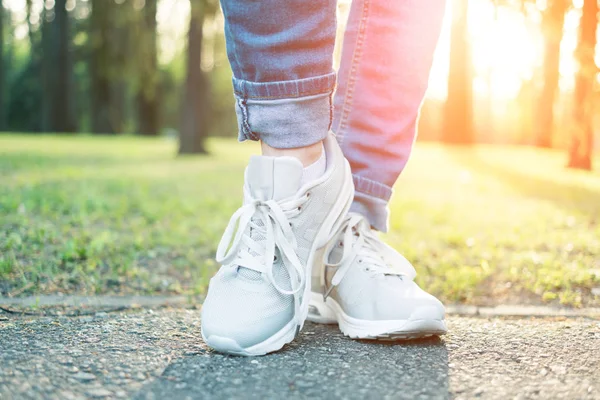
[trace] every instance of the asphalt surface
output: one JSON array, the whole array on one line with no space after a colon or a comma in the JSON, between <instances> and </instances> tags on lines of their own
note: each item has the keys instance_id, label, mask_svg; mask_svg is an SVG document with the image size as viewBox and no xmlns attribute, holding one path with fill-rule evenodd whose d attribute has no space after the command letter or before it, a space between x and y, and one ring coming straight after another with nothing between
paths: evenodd
<instances>
[{"instance_id":1,"label":"asphalt surface","mask_svg":"<svg viewBox=\"0 0 600 400\"><path fill-rule=\"evenodd\" d=\"M0 313L0 399L47 399L122 398L150 399L345 398L353 399L536 398L600 399L600 321L589 319L476 318L450 317L448 323L450 331L444 338L386 344L351 340L341 335L334 326L321 326L308 323L297 339L278 353L256 358L231 357L213 353L200 340L198 310L164 309L155 311L143 310L78 317L36 317Z\"/></svg>"}]
</instances>

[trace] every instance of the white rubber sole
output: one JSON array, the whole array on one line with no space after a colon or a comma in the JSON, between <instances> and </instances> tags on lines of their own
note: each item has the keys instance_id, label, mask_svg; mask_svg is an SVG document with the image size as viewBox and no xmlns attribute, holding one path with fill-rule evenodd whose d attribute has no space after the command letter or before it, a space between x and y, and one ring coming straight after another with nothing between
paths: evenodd
<instances>
[{"instance_id":1,"label":"white rubber sole","mask_svg":"<svg viewBox=\"0 0 600 400\"><path fill-rule=\"evenodd\" d=\"M440 319L438 310L434 307L423 307L417 310L407 320L385 320L377 321L357 319L347 315L336 301L329 296L324 302L322 294L312 292L311 296L310 311L308 315L308 320L316 323L329 324L337 324L344 335L356 339L397 340L407 340L445 334L447 330L444 318Z\"/></svg>"},{"instance_id":2,"label":"white rubber sole","mask_svg":"<svg viewBox=\"0 0 600 400\"><path fill-rule=\"evenodd\" d=\"M234 339L220 336L212 335L206 338L203 331L201 331L202 338L207 345L219 352L233 355L244 356L259 356L279 350L286 344L290 343L295 338L297 331L297 325L295 320L291 320L288 324L275 334L264 341L258 344L245 348L241 347Z\"/></svg>"},{"instance_id":3,"label":"white rubber sole","mask_svg":"<svg viewBox=\"0 0 600 400\"><path fill-rule=\"evenodd\" d=\"M307 317L310 303L312 270L316 261L315 256L320 248L325 247L330 238L339 228L343 222L352 202L354 195L354 188L349 163L344 158L344 170L345 180L337 199L316 235L306 267L305 291L303 295L303 301L300 307L300 315L295 317L279 331L261 343L245 348L241 346L233 339L227 337L212 335L207 338L201 330L203 340L208 346L221 353L243 356L259 356L278 351L285 345L291 342L302 328Z\"/></svg>"}]
</instances>

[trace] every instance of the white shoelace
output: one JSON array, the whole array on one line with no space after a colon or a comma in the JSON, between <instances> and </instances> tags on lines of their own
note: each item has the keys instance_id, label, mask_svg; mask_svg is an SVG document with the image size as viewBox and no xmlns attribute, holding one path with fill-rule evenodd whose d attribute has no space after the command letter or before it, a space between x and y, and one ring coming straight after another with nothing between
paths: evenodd
<instances>
[{"instance_id":1,"label":"white shoelace","mask_svg":"<svg viewBox=\"0 0 600 400\"><path fill-rule=\"evenodd\" d=\"M305 196L295 199L279 202L272 200L263 201L259 200L253 200L236 211L231 218L217 249L216 260L223 265L234 267L243 267L265 274L269 282L281 293L287 295L294 295L297 312L299 307L299 295L305 284L305 272L297 255L297 242L291 227L289 220L300 213L301 207L309 197L308 192ZM281 264L285 266L290 278L291 291L280 287L274 279L273 271L276 247L283 259ZM248 232L256 230L257 236L251 237ZM264 240L257 240L256 237L264 237ZM257 224L257 220L261 220L263 225Z\"/></svg>"},{"instance_id":2,"label":"white shoelace","mask_svg":"<svg viewBox=\"0 0 600 400\"><path fill-rule=\"evenodd\" d=\"M326 267L338 268L332 279L330 287L325 291L324 298L328 296L335 286L339 284L355 261L367 264L366 270L374 275L380 274L402 276L414 279L416 272L413 266L401 255L383 243L362 215L352 213L338 231L334 237L338 237L343 232L342 244L343 250L341 259L336 263L329 263L325 260ZM337 245L337 241L331 241L325 251L326 258L333 248Z\"/></svg>"}]
</instances>

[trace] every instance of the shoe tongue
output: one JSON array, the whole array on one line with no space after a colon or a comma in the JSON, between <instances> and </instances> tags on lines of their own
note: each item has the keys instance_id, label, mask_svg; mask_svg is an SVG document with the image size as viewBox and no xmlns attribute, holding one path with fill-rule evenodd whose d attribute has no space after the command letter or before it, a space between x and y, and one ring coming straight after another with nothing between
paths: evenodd
<instances>
[{"instance_id":1,"label":"shoe tongue","mask_svg":"<svg viewBox=\"0 0 600 400\"><path fill-rule=\"evenodd\" d=\"M254 199L266 201L267 200L273 200L278 201L287 198L296 194L300 186L303 172L303 167L300 161L292 157L282 157L252 156L246 171L246 181L250 196ZM253 280L261 280L261 273L254 270L239 266L238 273L248 279ZM255 241L260 242L267 239L257 230L252 230L249 234ZM264 222L256 217L251 220L260 227L264 226ZM259 256L253 251L249 252L254 256Z\"/></svg>"},{"instance_id":2,"label":"shoe tongue","mask_svg":"<svg viewBox=\"0 0 600 400\"><path fill-rule=\"evenodd\" d=\"M298 159L291 157L282 157L252 156L246 171L246 180L250 194L254 199L266 201L267 200L274 200L278 201L296 194L300 187L303 171L302 163Z\"/></svg>"}]
</instances>

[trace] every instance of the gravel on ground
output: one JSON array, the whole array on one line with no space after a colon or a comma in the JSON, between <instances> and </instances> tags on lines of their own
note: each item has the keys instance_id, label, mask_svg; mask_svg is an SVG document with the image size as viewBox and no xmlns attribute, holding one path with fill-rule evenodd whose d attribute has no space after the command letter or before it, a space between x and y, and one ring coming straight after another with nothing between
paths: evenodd
<instances>
[{"instance_id":1,"label":"gravel on ground","mask_svg":"<svg viewBox=\"0 0 600 400\"><path fill-rule=\"evenodd\" d=\"M256 358L231 357L218 354L205 347L200 336L200 311L168 308L157 310L136 310L71 317L42 317L0 313L0 399L85 399L126 398L146 399L347 398L431 399L444 398L561 398L600 399L600 321L586 318L564 318L448 317L449 334L441 338L384 344L351 340L340 334L336 327L307 323L297 339L278 353Z\"/></svg>"}]
</instances>

